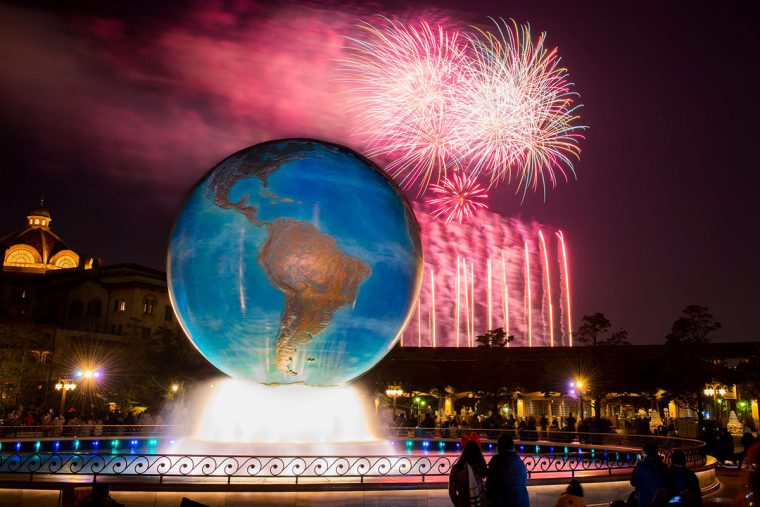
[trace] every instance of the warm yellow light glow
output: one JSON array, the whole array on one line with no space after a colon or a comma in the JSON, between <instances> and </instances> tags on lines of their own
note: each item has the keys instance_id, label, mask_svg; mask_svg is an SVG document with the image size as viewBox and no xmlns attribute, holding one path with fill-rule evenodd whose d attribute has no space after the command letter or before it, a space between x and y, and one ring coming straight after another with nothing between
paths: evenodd
<instances>
[{"instance_id":1,"label":"warm yellow light glow","mask_svg":"<svg viewBox=\"0 0 760 507\"><path fill-rule=\"evenodd\" d=\"M576 383L576 386L579 388L583 388L584 383L583 382L582 380L578 380Z\"/></svg>"},{"instance_id":2,"label":"warm yellow light glow","mask_svg":"<svg viewBox=\"0 0 760 507\"><path fill-rule=\"evenodd\" d=\"M60 381L55 385L55 389L59 391L63 390L67 391L76 389L77 385L74 383L66 381Z\"/></svg>"},{"instance_id":3,"label":"warm yellow light glow","mask_svg":"<svg viewBox=\"0 0 760 507\"><path fill-rule=\"evenodd\" d=\"M370 430L364 406L357 392L351 387L320 387L296 384L286 385L260 385L232 379L227 379L215 385L217 389L206 391L207 397L199 411L203 416L194 432L193 438L206 441L281 443L316 442L365 442L378 440Z\"/></svg>"},{"instance_id":4,"label":"warm yellow light glow","mask_svg":"<svg viewBox=\"0 0 760 507\"><path fill-rule=\"evenodd\" d=\"M402 388L396 387L389 387L385 392L387 396L392 397L396 397L403 396L404 392Z\"/></svg>"},{"instance_id":5,"label":"warm yellow light glow","mask_svg":"<svg viewBox=\"0 0 760 507\"><path fill-rule=\"evenodd\" d=\"M178 390L180 386L178 384L174 384L171 386L171 390L176 393Z\"/></svg>"}]
</instances>

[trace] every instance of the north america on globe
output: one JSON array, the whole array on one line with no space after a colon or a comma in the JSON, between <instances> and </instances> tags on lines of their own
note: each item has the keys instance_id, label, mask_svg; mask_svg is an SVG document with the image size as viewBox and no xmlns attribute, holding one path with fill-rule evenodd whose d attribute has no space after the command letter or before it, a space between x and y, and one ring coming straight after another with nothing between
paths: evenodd
<instances>
[{"instance_id":1,"label":"north america on globe","mask_svg":"<svg viewBox=\"0 0 760 507\"><path fill-rule=\"evenodd\" d=\"M169 258L170 289L182 325L198 349L221 370L233 376L265 383L302 382L323 385L339 384L357 376L381 358L395 342L410 313L421 278L421 250L418 227L410 207L398 188L378 169L357 154L337 145L304 139L267 142L239 152L222 161L201 180L188 199L172 231Z\"/></svg>"}]
</instances>

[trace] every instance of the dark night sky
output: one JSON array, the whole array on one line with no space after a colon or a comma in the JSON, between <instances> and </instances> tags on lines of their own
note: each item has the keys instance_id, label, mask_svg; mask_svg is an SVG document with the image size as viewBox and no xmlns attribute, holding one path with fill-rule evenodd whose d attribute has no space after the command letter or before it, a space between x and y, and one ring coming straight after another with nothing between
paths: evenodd
<instances>
[{"instance_id":1,"label":"dark night sky","mask_svg":"<svg viewBox=\"0 0 760 507\"><path fill-rule=\"evenodd\" d=\"M169 228L187 191L215 162L235 150L271 138L289 136L319 137L352 145L335 103L331 66L341 55L342 36L355 18L375 13L447 17L453 23L487 23L490 15L530 22L534 31L548 31L548 45L557 46L581 97L583 123L590 126L576 170L579 178L550 192L545 203L539 193L522 204L509 188L492 193L491 209L504 214L516 214L564 229L568 235L574 284L575 321L585 313L604 312L616 326L629 330L634 343L661 343L683 306L693 303L706 305L723 324L720 340L758 340L755 312L759 306L755 195L760 179L752 152L755 147L758 31L746 2L714 2L708 10L695 3L635 2L505 2L469 0L433 3L413 9L378 1L371 7L303 5L241 7L241 2L196 3L189 7L156 8L149 3L95 2L68 3L68 10L23 2L0 4L0 141L3 170L0 233L19 228L42 192L54 218L53 229L76 250L114 263L130 261L162 268Z\"/></svg>"}]
</instances>

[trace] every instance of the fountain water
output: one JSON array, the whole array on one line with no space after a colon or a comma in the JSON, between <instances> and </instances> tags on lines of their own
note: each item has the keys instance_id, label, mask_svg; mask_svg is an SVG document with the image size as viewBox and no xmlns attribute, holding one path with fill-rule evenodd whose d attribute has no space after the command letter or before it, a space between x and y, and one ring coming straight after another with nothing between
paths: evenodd
<instances>
[{"instance_id":1,"label":"fountain water","mask_svg":"<svg viewBox=\"0 0 760 507\"><path fill-rule=\"evenodd\" d=\"M172 453L193 454L238 455L381 455L391 452L390 444L378 437L369 416L366 403L354 388L345 386L323 387L298 384L282 385L264 385L233 379L224 379L206 388L201 388L191 403L191 413L197 414L197 420L183 423L190 430L187 437L177 441L168 451Z\"/></svg>"}]
</instances>

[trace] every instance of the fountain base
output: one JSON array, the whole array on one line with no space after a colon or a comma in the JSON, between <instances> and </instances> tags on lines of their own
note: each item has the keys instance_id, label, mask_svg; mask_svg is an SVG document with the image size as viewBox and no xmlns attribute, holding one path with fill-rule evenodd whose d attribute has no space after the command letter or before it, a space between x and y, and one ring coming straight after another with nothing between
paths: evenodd
<instances>
[{"instance_id":1,"label":"fountain base","mask_svg":"<svg viewBox=\"0 0 760 507\"><path fill-rule=\"evenodd\" d=\"M367 406L352 387L321 387L298 384L286 385L261 385L233 379L225 379L199 395L193 405L198 417L188 425L191 429L187 437L176 442L169 452L189 454L242 455L378 455L392 452L391 445L379 438L369 422Z\"/></svg>"}]
</instances>

